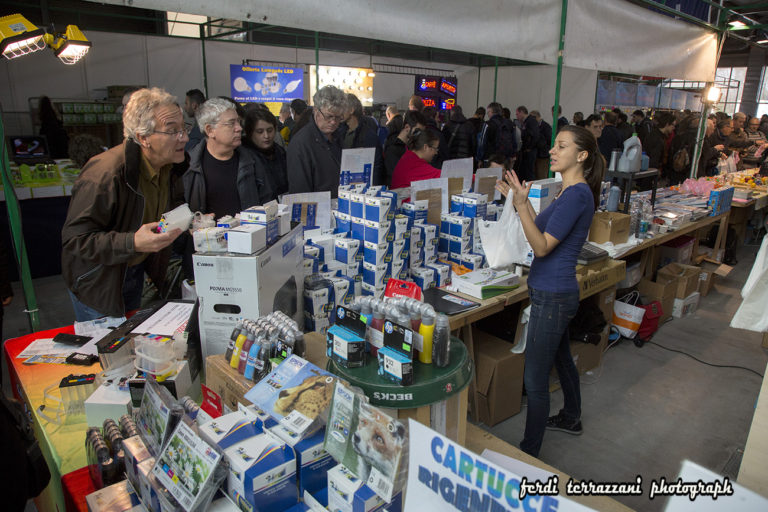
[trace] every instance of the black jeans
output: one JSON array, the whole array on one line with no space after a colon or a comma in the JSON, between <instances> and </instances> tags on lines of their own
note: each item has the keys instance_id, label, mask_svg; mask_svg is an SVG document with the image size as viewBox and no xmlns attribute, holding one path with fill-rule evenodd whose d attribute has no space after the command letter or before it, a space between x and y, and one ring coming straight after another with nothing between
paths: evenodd
<instances>
[{"instance_id":1,"label":"black jeans","mask_svg":"<svg viewBox=\"0 0 768 512\"><path fill-rule=\"evenodd\" d=\"M553 364L556 369L564 396L564 406L560 413L571 419L579 419L581 414L581 404L579 376L571 354L568 326L578 310L579 298L579 291L558 293L529 289L531 308L525 353L524 383L528 398L525 434L520 446L523 451L537 457L541 447L550 410L549 377Z\"/></svg>"}]
</instances>

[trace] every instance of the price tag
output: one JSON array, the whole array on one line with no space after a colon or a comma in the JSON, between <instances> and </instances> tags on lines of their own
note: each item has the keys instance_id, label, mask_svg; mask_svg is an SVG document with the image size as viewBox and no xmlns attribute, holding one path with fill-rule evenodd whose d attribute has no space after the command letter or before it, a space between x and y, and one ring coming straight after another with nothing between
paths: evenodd
<instances>
[{"instance_id":1,"label":"price tag","mask_svg":"<svg viewBox=\"0 0 768 512\"><path fill-rule=\"evenodd\" d=\"M366 484L370 488L381 498L388 503L392 500L393 485L392 481L384 477L384 476L377 468L372 467Z\"/></svg>"},{"instance_id":2,"label":"price tag","mask_svg":"<svg viewBox=\"0 0 768 512\"><path fill-rule=\"evenodd\" d=\"M294 410L286 416L281 419L280 422L285 428L294 433L300 435L304 433L309 428L313 421L313 420L298 411Z\"/></svg>"}]
</instances>

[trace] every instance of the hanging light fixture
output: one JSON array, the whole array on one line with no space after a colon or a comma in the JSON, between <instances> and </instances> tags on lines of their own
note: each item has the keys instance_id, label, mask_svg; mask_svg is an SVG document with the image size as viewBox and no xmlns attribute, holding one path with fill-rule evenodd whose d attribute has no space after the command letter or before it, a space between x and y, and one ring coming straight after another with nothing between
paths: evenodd
<instances>
[{"instance_id":1,"label":"hanging light fixture","mask_svg":"<svg viewBox=\"0 0 768 512\"><path fill-rule=\"evenodd\" d=\"M711 105L716 103L720 100L721 92L720 88L714 85L712 85L706 89L705 93L702 97L703 102Z\"/></svg>"},{"instance_id":2,"label":"hanging light fixture","mask_svg":"<svg viewBox=\"0 0 768 512\"><path fill-rule=\"evenodd\" d=\"M68 25L64 34L45 34L45 41L54 51L55 56L59 58L63 64L73 65L88 53L92 44L76 25Z\"/></svg>"},{"instance_id":3,"label":"hanging light fixture","mask_svg":"<svg viewBox=\"0 0 768 512\"><path fill-rule=\"evenodd\" d=\"M46 45L44 41L45 30L37 27L20 14L13 14L0 18L0 50L5 58L9 59L13 59L44 49Z\"/></svg>"}]
</instances>

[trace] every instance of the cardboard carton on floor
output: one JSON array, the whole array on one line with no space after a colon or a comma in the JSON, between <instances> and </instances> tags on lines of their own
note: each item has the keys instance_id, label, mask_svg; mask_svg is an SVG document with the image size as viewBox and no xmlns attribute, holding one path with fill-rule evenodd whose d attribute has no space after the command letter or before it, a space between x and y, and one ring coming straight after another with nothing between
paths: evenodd
<instances>
[{"instance_id":1,"label":"cardboard carton on floor","mask_svg":"<svg viewBox=\"0 0 768 512\"><path fill-rule=\"evenodd\" d=\"M677 282L672 280L667 280L662 276L658 276L656 282L643 278L638 284L638 290L641 295L641 299L642 303L647 304L653 301L660 301L663 313L660 319L660 324L671 318L677 287Z\"/></svg>"},{"instance_id":2,"label":"cardboard carton on floor","mask_svg":"<svg viewBox=\"0 0 768 512\"><path fill-rule=\"evenodd\" d=\"M603 353L607 345L610 328L610 324L606 326L601 334L601 338L598 344L585 343L576 341L571 342L571 352L579 374L583 374L597 367L601 364Z\"/></svg>"},{"instance_id":3,"label":"cardboard carton on floor","mask_svg":"<svg viewBox=\"0 0 768 512\"><path fill-rule=\"evenodd\" d=\"M657 276L657 280L676 281L676 288L675 297L678 299L684 299L690 295L698 289L700 269L698 267L676 263L671 263L658 270Z\"/></svg>"},{"instance_id":4,"label":"cardboard carton on floor","mask_svg":"<svg viewBox=\"0 0 768 512\"><path fill-rule=\"evenodd\" d=\"M700 298L699 292L694 292L684 299L675 298L672 315L675 318L681 318L693 314L696 310L698 306Z\"/></svg>"},{"instance_id":5,"label":"cardboard carton on floor","mask_svg":"<svg viewBox=\"0 0 768 512\"><path fill-rule=\"evenodd\" d=\"M589 240L599 244L605 243L610 241L615 245L624 243L628 240L630 224L630 215L616 212L596 212L593 218L589 234Z\"/></svg>"},{"instance_id":6,"label":"cardboard carton on floor","mask_svg":"<svg viewBox=\"0 0 768 512\"><path fill-rule=\"evenodd\" d=\"M722 277L726 277L731 271L733 267L723 264L719 265L707 262L703 262L700 268L699 275L698 290L702 297L705 297L713 287L717 276Z\"/></svg>"},{"instance_id":7,"label":"cardboard carton on floor","mask_svg":"<svg viewBox=\"0 0 768 512\"><path fill-rule=\"evenodd\" d=\"M521 408L524 364L524 355L510 353L511 343L484 332L474 329L474 339L477 350L477 393L478 415L479 420L489 426L495 425L519 412Z\"/></svg>"}]
</instances>

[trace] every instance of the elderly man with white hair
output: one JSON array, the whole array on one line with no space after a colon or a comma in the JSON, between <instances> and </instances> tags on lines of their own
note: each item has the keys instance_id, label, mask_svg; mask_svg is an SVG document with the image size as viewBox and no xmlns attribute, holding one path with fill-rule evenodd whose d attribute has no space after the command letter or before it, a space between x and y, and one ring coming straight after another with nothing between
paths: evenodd
<instances>
[{"instance_id":1,"label":"elderly man with white hair","mask_svg":"<svg viewBox=\"0 0 768 512\"><path fill-rule=\"evenodd\" d=\"M89 159L74 186L66 220L62 230L62 274L69 289L77 321L85 321L107 316L119 317L140 306L145 271L156 276L164 276L164 262L168 262L164 252L182 231L177 229L164 233L157 232L159 218L171 207L171 177L185 163L185 145L188 140L188 132L184 125L182 111L175 97L158 88L139 90L133 93L123 112L124 143Z\"/></svg>"},{"instance_id":2,"label":"elderly man with white hair","mask_svg":"<svg viewBox=\"0 0 768 512\"><path fill-rule=\"evenodd\" d=\"M216 218L235 214L252 206L258 206L272 199L274 195L262 167L257 164L255 156L250 149L242 146L242 121L238 116L235 103L223 98L211 98L200 106L196 115L196 120L204 137L203 141L190 151L190 162L189 169L183 176L184 196L192 211L199 211L203 213L214 213Z\"/></svg>"},{"instance_id":3,"label":"elderly man with white hair","mask_svg":"<svg viewBox=\"0 0 768 512\"><path fill-rule=\"evenodd\" d=\"M320 89L313 97L314 107L309 123L292 138L287 151L287 166L290 193L330 191L333 198L337 197L340 175L342 143L338 130L347 110L347 97L341 90L333 86L327 86Z\"/></svg>"}]
</instances>

